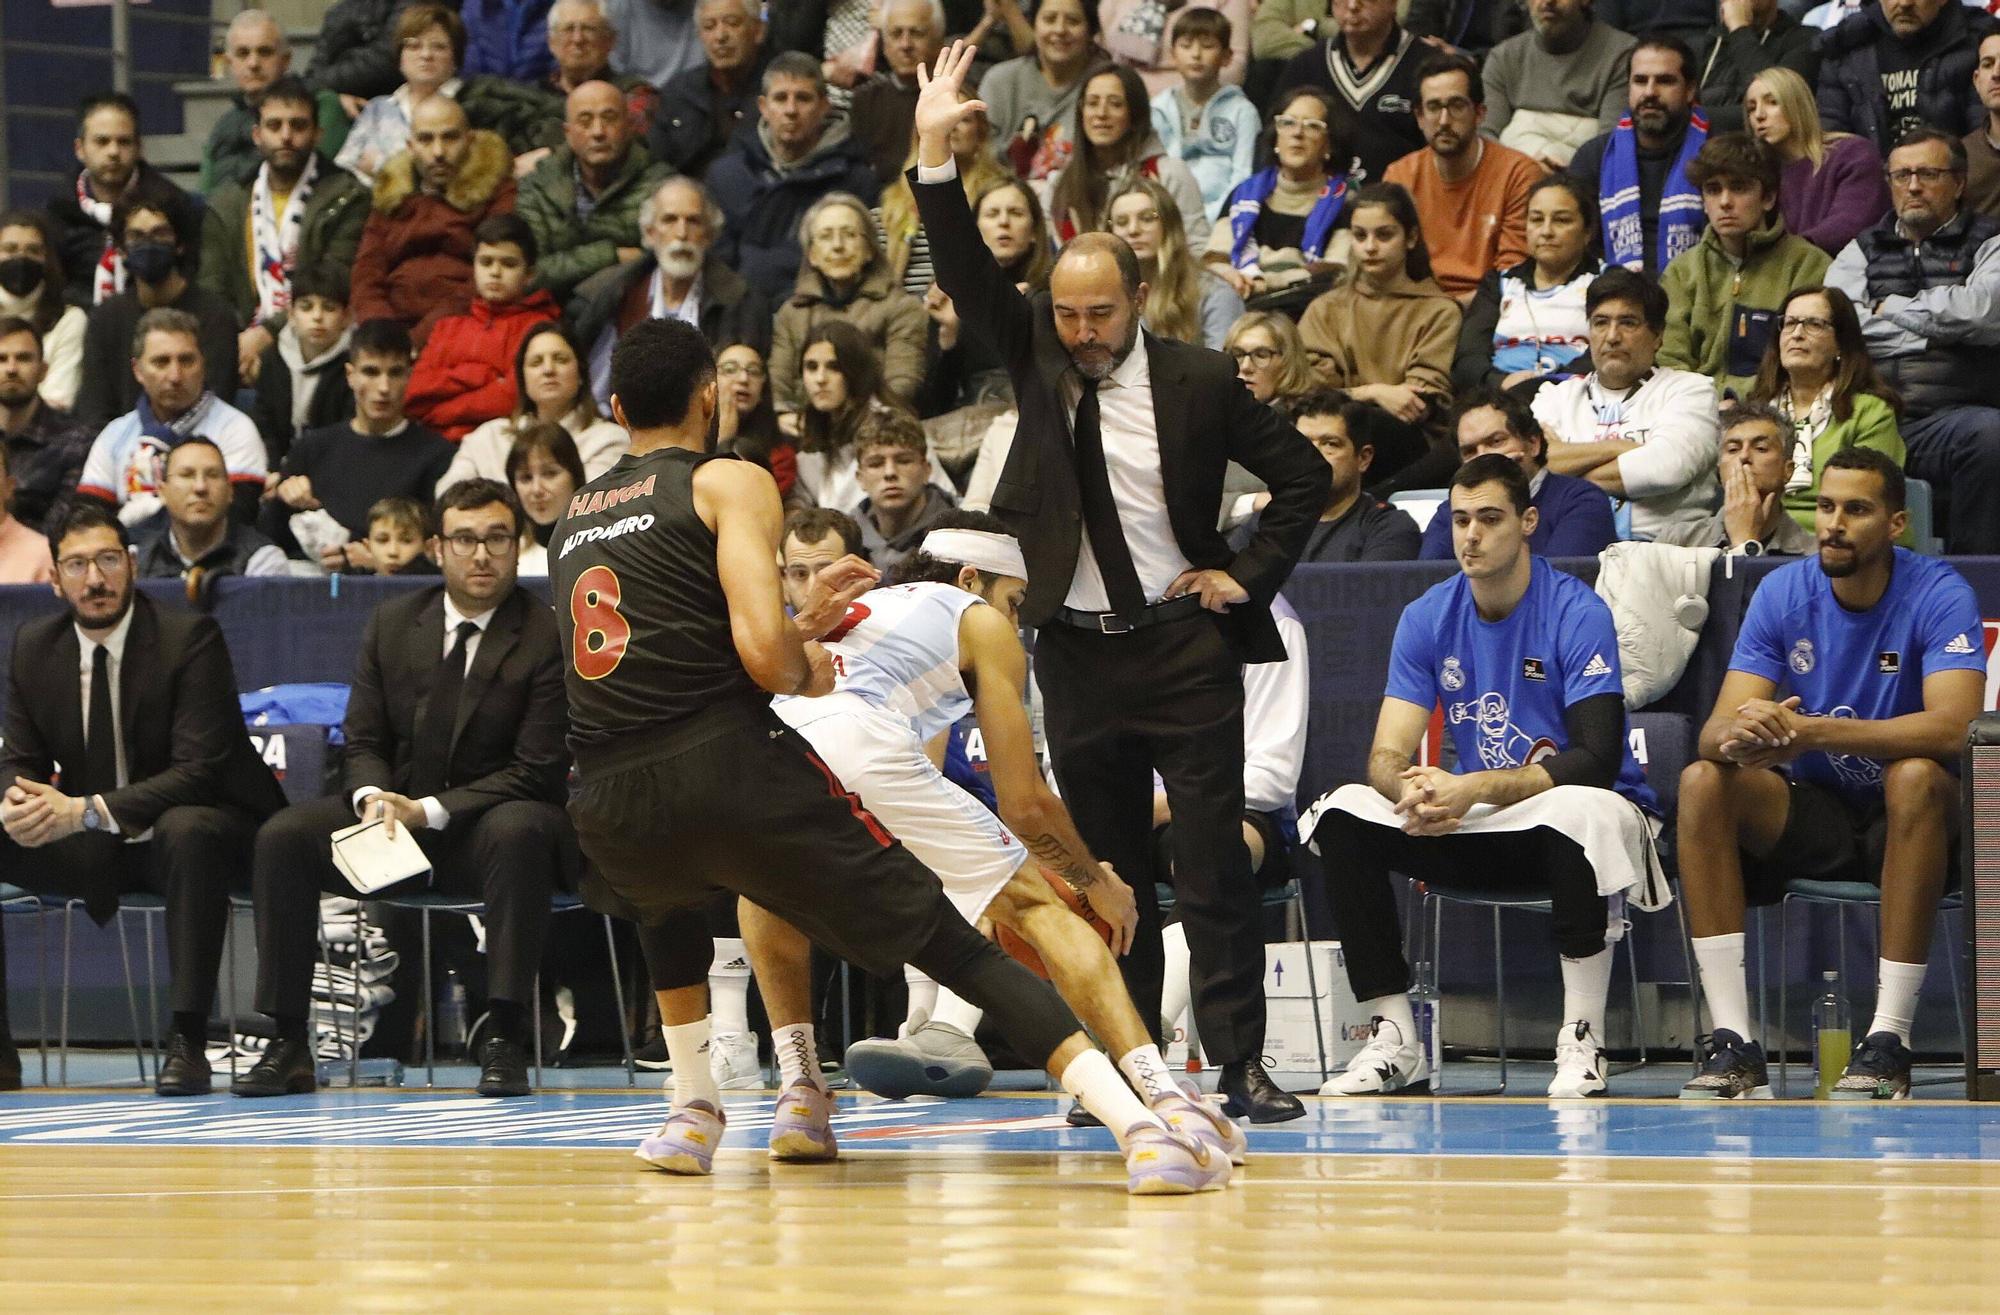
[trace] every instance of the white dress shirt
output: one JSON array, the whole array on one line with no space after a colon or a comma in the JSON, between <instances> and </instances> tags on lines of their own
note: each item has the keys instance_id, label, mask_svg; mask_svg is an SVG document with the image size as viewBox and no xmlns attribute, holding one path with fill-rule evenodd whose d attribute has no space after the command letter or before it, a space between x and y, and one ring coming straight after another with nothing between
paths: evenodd
<instances>
[{"instance_id":1,"label":"white dress shirt","mask_svg":"<svg viewBox=\"0 0 2000 1315\"><path fill-rule=\"evenodd\" d=\"M90 734L91 688L96 650L101 646L108 652L107 673L112 709L117 787L123 787L130 782L122 721L121 679L123 654L132 621L132 612L129 606L124 616L100 644L88 637L80 626L76 628L80 650L80 697L81 717L86 743ZM102 808L102 794L98 797L105 830L116 835L119 829L108 809ZM133 844L150 837L149 832L128 839Z\"/></svg>"},{"instance_id":2,"label":"white dress shirt","mask_svg":"<svg viewBox=\"0 0 2000 1315\"><path fill-rule=\"evenodd\" d=\"M1190 567L1173 534L1164 490L1146 342L1143 337L1111 376L1098 384L1101 437L1111 492L1139 583L1149 604L1161 600L1171 582ZM1064 605L1076 611L1105 612L1112 609L1086 527L1081 533L1078 558ZM940 166L918 165L918 182L930 183L953 181L959 176L955 158ZM1082 376L1073 369L1063 380L1064 399L1072 421L1082 390Z\"/></svg>"},{"instance_id":3,"label":"white dress shirt","mask_svg":"<svg viewBox=\"0 0 2000 1315\"><path fill-rule=\"evenodd\" d=\"M470 621L477 629L467 640L464 655L467 673L473 665L485 631L494 615L494 608L472 617L460 612L447 594L443 601L444 623L444 637L440 652L440 662L449 655L456 638L456 631L461 624ZM449 823L449 814L434 796L427 796L418 801L425 813L427 828L442 831ZM383 791L378 786L365 786L354 791L352 805L357 815L361 815L367 798Z\"/></svg>"}]
</instances>

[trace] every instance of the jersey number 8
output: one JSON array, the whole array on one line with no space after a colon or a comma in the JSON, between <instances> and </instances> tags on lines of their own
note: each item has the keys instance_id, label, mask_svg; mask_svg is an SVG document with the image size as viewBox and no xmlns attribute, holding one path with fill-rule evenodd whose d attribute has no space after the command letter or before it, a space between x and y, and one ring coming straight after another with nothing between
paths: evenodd
<instances>
[{"instance_id":1,"label":"jersey number 8","mask_svg":"<svg viewBox=\"0 0 2000 1315\"><path fill-rule=\"evenodd\" d=\"M596 564L578 576L569 602L573 624L572 661L577 674L587 680L598 680L611 675L623 659L632 633L631 626L617 609L621 599L620 584L614 572L607 566Z\"/></svg>"}]
</instances>

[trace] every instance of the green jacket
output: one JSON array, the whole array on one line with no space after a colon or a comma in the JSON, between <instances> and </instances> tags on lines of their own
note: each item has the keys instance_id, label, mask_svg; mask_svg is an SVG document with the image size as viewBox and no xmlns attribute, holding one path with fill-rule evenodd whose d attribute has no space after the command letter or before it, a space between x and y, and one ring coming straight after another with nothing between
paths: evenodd
<instances>
[{"instance_id":1,"label":"green jacket","mask_svg":"<svg viewBox=\"0 0 2000 1315\"><path fill-rule=\"evenodd\" d=\"M472 126L494 132L502 137L515 155L562 143L564 100L536 84L494 76L484 75L465 78L455 99L462 105Z\"/></svg>"},{"instance_id":2,"label":"green jacket","mask_svg":"<svg viewBox=\"0 0 2000 1315\"><path fill-rule=\"evenodd\" d=\"M251 180L226 182L209 195L203 222L201 262L196 282L228 302L242 324L248 325L256 313L257 299L249 268L248 241L253 174ZM345 268L352 267L370 208L370 191L356 178L321 155L316 181L305 211L296 268L310 268L330 263ZM267 327L275 331L282 318Z\"/></svg>"},{"instance_id":3,"label":"green jacket","mask_svg":"<svg viewBox=\"0 0 2000 1315\"><path fill-rule=\"evenodd\" d=\"M1870 448L1885 454L1899 466L1905 464L1906 446L1900 434L1896 415L1885 400L1873 394L1862 393L1855 396L1852 414L1844 421L1834 418L1813 443L1811 455L1811 483L1807 487L1787 492L1784 499L1785 508L1797 522L1809 530L1814 528L1817 493L1825 463L1835 452L1852 447Z\"/></svg>"},{"instance_id":4,"label":"green jacket","mask_svg":"<svg viewBox=\"0 0 2000 1315\"><path fill-rule=\"evenodd\" d=\"M1775 214L1770 223L1749 235L1746 255L1740 269L1725 253L1712 231L1705 231L1697 246L1671 261L1661 280L1670 306L1664 337L1657 359L1660 365L1707 375L1717 380L1717 394L1733 389L1738 397L1747 397L1766 344L1775 336L1777 314L1791 290L1821 283L1831 262L1829 255L1815 244L1789 234ZM1763 326L1744 324L1748 313L1766 312Z\"/></svg>"},{"instance_id":5,"label":"green jacket","mask_svg":"<svg viewBox=\"0 0 2000 1315\"><path fill-rule=\"evenodd\" d=\"M539 250L536 285L550 292L558 301L565 301L584 279L617 263L617 247L643 247L638 216L645 200L673 171L667 164L655 162L644 143L632 142L623 166L600 196L589 219L580 219L576 211L577 184L574 153L567 145L555 148L521 183L516 209L533 231Z\"/></svg>"},{"instance_id":6,"label":"green jacket","mask_svg":"<svg viewBox=\"0 0 2000 1315\"><path fill-rule=\"evenodd\" d=\"M197 190L206 197L223 184L253 177L263 159L251 137L256 118L240 95L234 98L232 107L217 121L204 147ZM315 93L320 130L319 151L332 160L344 144L351 122L336 93L324 90Z\"/></svg>"}]
</instances>

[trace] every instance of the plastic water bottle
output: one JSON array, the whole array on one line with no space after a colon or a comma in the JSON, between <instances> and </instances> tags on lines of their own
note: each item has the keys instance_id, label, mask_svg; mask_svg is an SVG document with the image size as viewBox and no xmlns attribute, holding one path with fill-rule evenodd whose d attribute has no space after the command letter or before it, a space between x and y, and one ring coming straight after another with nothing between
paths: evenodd
<instances>
[{"instance_id":1,"label":"plastic water bottle","mask_svg":"<svg viewBox=\"0 0 2000 1315\"><path fill-rule=\"evenodd\" d=\"M1816 1071L1815 1093L1816 1099L1827 1100L1833 1088L1843 1073L1851 1056L1852 1043L1850 1017L1837 972L1829 970L1823 973L1824 992L1814 1006L1815 1057Z\"/></svg>"},{"instance_id":2,"label":"plastic water bottle","mask_svg":"<svg viewBox=\"0 0 2000 1315\"><path fill-rule=\"evenodd\" d=\"M1442 1058L1440 1008L1440 997L1436 987L1432 963L1420 960L1409 995L1416 1031L1415 1044L1427 1067L1430 1087L1433 1092L1441 1090L1441 1068Z\"/></svg>"}]
</instances>

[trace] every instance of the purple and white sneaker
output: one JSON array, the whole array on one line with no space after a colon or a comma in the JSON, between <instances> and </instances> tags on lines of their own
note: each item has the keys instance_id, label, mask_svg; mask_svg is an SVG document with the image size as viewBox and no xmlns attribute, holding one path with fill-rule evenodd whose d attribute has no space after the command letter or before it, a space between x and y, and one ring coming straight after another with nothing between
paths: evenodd
<instances>
[{"instance_id":1,"label":"purple and white sneaker","mask_svg":"<svg viewBox=\"0 0 2000 1315\"><path fill-rule=\"evenodd\" d=\"M1128 1128L1124 1140L1124 1156L1128 1172L1128 1192L1133 1195L1179 1195L1220 1190L1228 1184L1233 1170L1226 1155L1211 1150L1206 1143L1151 1122L1139 1122Z\"/></svg>"},{"instance_id":2,"label":"purple and white sneaker","mask_svg":"<svg viewBox=\"0 0 2000 1315\"><path fill-rule=\"evenodd\" d=\"M1163 1096L1152 1104L1152 1110L1176 1132L1205 1144L1212 1150L1226 1157L1233 1166L1241 1166L1247 1161L1247 1138L1241 1127L1224 1113L1220 1106L1205 1099L1198 1089L1183 1084L1177 1092Z\"/></svg>"},{"instance_id":3,"label":"purple and white sneaker","mask_svg":"<svg viewBox=\"0 0 2000 1315\"><path fill-rule=\"evenodd\" d=\"M694 1101L673 1109L656 1134L643 1140L635 1152L635 1157L654 1167L669 1173L687 1176L705 1176L711 1174L714 1155L723 1138L726 1121L723 1112L705 1101Z\"/></svg>"},{"instance_id":4,"label":"purple and white sneaker","mask_svg":"<svg viewBox=\"0 0 2000 1315\"><path fill-rule=\"evenodd\" d=\"M837 1144L831 1125L834 1099L830 1092L801 1077L793 1082L781 1093L775 1108L769 1142L769 1154L772 1159L790 1162L812 1162L831 1161L837 1157Z\"/></svg>"}]
</instances>

